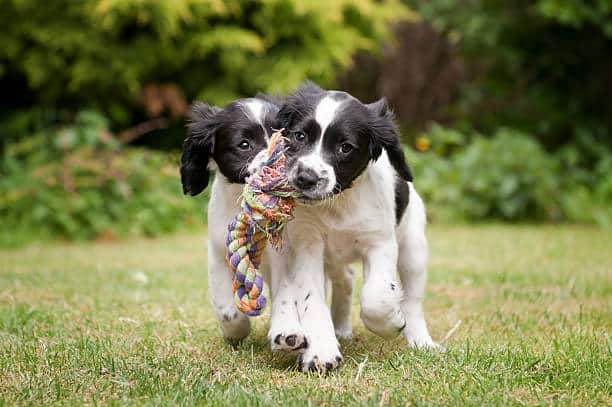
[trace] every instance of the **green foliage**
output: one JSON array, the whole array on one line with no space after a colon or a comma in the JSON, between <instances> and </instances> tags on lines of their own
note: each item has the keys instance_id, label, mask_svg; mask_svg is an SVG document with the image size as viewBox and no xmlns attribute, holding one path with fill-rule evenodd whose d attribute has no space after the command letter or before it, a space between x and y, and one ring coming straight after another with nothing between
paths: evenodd
<instances>
[{"instance_id":1,"label":"green foliage","mask_svg":"<svg viewBox=\"0 0 612 407\"><path fill-rule=\"evenodd\" d=\"M107 122L103 116L91 111L84 111L78 114L74 124L51 131L37 133L19 142L8 145L0 162L0 221L3 225L0 241L3 245L18 244L25 240L58 236L70 239L112 238L117 235L139 234L154 235L191 224L197 224L203 211L198 201L184 199L181 193L176 162L169 155L140 149L123 147L106 129Z\"/></svg>"},{"instance_id":2,"label":"green foliage","mask_svg":"<svg viewBox=\"0 0 612 407\"><path fill-rule=\"evenodd\" d=\"M608 151L607 154L600 159L595 166L594 171L583 174L586 178L585 182L580 182L579 176L570 177L571 183L566 184L566 189L562 200L564 212L567 214L567 218L577 222L590 223L596 223L604 226L608 226L612 225L612 176L612 152Z\"/></svg>"},{"instance_id":3,"label":"green foliage","mask_svg":"<svg viewBox=\"0 0 612 407\"><path fill-rule=\"evenodd\" d=\"M76 111L84 107L100 110L110 118L113 127L135 123L141 91L147 83L175 82L188 99L199 98L220 105L240 96L251 96L259 91L280 92L294 88L298 82L308 78L328 85L338 68L348 65L354 52L359 49L376 50L380 40L386 38L389 21L407 16L408 10L399 0L320 0L312 1L290 0L230 1L208 0L93 0L78 2L63 0L44 2L33 0L0 0L0 25L4 34L0 37L0 77L5 105L29 108L34 105Z\"/></svg>"},{"instance_id":4,"label":"green foliage","mask_svg":"<svg viewBox=\"0 0 612 407\"><path fill-rule=\"evenodd\" d=\"M536 137L550 150L576 141L581 135L589 134L596 143L612 146L609 133L612 128L612 104L601 102L608 99L610 92L609 74L612 68L612 2L605 0L588 2L576 0L521 0L509 2L470 0L434 0L425 2L407 1L415 6L420 14L457 45L466 67L467 76L461 97L452 109L456 120L465 128L475 128L489 134L501 125L520 129Z\"/></svg>"},{"instance_id":5,"label":"green foliage","mask_svg":"<svg viewBox=\"0 0 612 407\"><path fill-rule=\"evenodd\" d=\"M596 171L586 171L576 164L576 149L555 154L548 153L532 137L520 131L501 128L488 138L478 134L466 135L455 130L434 126L430 132L422 136L432 145L428 152L421 153L407 151L409 161L415 168L415 181L418 189L423 195L433 219L454 220L483 220L488 219L519 220L574 221L606 225L612 221L612 183L609 176L612 166L612 160L609 154L603 154L595 166Z\"/></svg>"}]
</instances>

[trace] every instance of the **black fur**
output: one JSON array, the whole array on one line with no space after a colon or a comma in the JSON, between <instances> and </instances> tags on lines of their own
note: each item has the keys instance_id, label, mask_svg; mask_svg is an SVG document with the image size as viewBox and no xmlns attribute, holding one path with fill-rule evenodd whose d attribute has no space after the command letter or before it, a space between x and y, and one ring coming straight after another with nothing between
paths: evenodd
<instances>
[{"instance_id":1,"label":"black fur","mask_svg":"<svg viewBox=\"0 0 612 407\"><path fill-rule=\"evenodd\" d=\"M396 177L395 182L395 205L396 223L399 224L406 209L409 202L409 188L407 182L400 177Z\"/></svg>"},{"instance_id":2,"label":"black fur","mask_svg":"<svg viewBox=\"0 0 612 407\"><path fill-rule=\"evenodd\" d=\"M406 181L413 182L413 177L412 172L405 160L403 149L400 142L399 134L395 125L393 112L389 109L385 98L382 98L376 102L366 105L372 114L370 123L373 148L373 156L376 160L384 148L387 152L390 162L400 177Z\"/></svg>"},{"instance_id":3,"label":"black fur","mask_svg":"<svg viewBox=\"0 0 612 407\"><path fill-rule=\"evenodd\" d=\"M278 118L281 126L287 129L287 135L289 142L287 153L287 165L290 169L300 156L307 155L316 145L321 136L321 129L315 118L315 110L321 99L327 96L343 101L334 121L327 127L322 148L324 161L333 167L336 177L335 194L350 187L355 179L364 171L369 162L377 160L385 149L391 164L401 179L409 182L413 179L411 171L405 160L398 133L393 121L393 114L388 108L384 98L367 106L345 92L327 92L309 81L294 93L287 97L279 112ZM346 154L341 152L342 144L349 144L353 150ZM303 141L298 139L304 137Z\"/></svg>"},{"instance_id":4,"label":"black fur","mask_svg":"<svg viewBox=\"0 0 612 407\"><path fill-rule=\"evenodd\" d=\"M188 136L184 142L181 160L181 177L184 194L196 195L203 191L208 184L210 175L208 165L211 158L215 161L222 175L231 183L243 183L245 178L249 175L247 168L258 152L267 147L267 139L271 133L272 128L278 127L276 120L278 106L272 102L274 98L261 96L253 99L239 99L229 104L222 109L199 102L193 104L188 127ZM252 118L246 104L255 100L264 103L265 116L261 124ZM246 140L250 146L248 150L240 149L239 144Z\"/></svg>"}]
</instances>

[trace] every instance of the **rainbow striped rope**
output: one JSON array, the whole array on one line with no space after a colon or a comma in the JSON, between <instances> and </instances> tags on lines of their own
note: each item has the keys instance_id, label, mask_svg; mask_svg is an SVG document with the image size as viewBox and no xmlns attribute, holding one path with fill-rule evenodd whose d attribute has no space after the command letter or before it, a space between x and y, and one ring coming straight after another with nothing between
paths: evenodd
<instances>
[{"instance_id":1,"label":"rainbow striped rope","mask_svg":"<svg viewBox=\"0 0 612 407\"><path fill-rule=\"evenodd\" d=\"M296 198L299 194L289 185L286 173L285 162L283 129L274 132L270 140L267 152L268 156L262 168L248 178L242 194L241 211L228 226L226 259L234 275L233 288L236 304L239 310L251 317L260 315L267 302L268 290L258 269L267 240L271 243L275 249L280 249L282 242L282 231L287 222L291 220Z\"/></svg>"}]
</instances>

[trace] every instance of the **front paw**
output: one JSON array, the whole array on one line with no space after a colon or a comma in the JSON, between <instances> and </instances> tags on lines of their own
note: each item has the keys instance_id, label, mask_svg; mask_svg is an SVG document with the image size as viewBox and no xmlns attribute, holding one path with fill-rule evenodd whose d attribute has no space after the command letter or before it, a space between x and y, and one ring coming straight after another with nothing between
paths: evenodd
<instances>
[{"instance_id":1,"label":"front paw","mask_svg":"<svg viewBox=\"0 0 612 407\"><path fill-rule=\"evenodd\" d=\"M389 307L386 309L382 307L375 309L362 307L360 314L362 321L368 330L385 339L391 339L397 336L405 327L406 323L402 313L399 307Z\"/></svg>"},{"instance_id":2,"label":"front paw","mask_svg":"<svg viewBox=\"0 0 612 407\"><path fill-rule=\"evenodd\" d=\"M386 339L390 339L395 337L404 329L406 322L404 315L401 308L401 289L398 283L394 281L389 281L381 280L379 281L371 282L363 288L361 296L361 305L360 316L365 326L372 332Z\"/></svg>"},{"instance_id":3,"label":"front paw","mask_svg":"<svg viewBox=\"0 0 612 407\"><path fill-rule=\"evenodd\" d=\"M227 307L218 313L217 315L222 333L226 341L235 346L243 339L249 335L251 327L249 318L243 313L239 311L233 304L231 307Z\"/></svg>"},{"instance_id":4,"label":"front paw","mask_svg":"<svg viewBox=\"0 0 612 407\"><path fill-rule=\"evenodd\" d=\"M403 334L407 341L409 347L427 350L433 350L443 352L447 349L444 346L432 340L427 328L424 318L420 316L414 316L412 317L408 317L406 321L406 325L403 331Z\"/></svg>"},{"instance_id":5,"label":"front paw","mask_svg":"<svg viewBox=\"0 0 612 407\"><path fill-rule=\"evenodd\" d=\"M431 350L441 352L446 352L446 347L434 341L430 338L407 338L408 346L410 348L414 348L424 350Z\"/></svg>"},{"instance_id":6,"label":"front paw","mask_svg":"<svg viewBox=\"0 0 612 407\"><path fill-rule=\"evenodd\" d=\"M326 349L321 348L315 351L312 346L303 353L298 356L298 369L305 373L318 373L324 375L340 367L343 361L343 358L337 346Z\"/></svg>"},{"instance_id":7,"label":"front paw","mask_svg":"<svg viewBox=\"0 0 612 407\"><path fill-rule=\"evenodd\" d=\"M337 339L342 340L350 340L352 337L352 328L349 322L348 326L344 325L336 327L335 330L335 334Z\"/></svg>"},{"instance_id":8,"label":"front paw","mask_svg":"<svg viewBox=\"0 0 612 407\"><path fill-rule=\"evenodd\" d=\"M302 332L298 330L288 332L270 333L271 347L272 351L297 352L301 352L308 348L309 344L306 335Z\"/></svg>"}]
</instances>

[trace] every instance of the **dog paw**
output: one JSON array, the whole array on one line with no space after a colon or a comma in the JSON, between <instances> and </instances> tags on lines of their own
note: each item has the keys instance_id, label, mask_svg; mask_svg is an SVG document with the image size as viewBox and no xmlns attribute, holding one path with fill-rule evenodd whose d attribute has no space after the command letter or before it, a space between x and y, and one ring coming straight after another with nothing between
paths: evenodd
<instances>
[{"instance_id":1,"label":"dog paw","mask_svg":"<svg viewBox=\"0 0 612 407\"><path fill-rule=\"evenodd\" d=\"M447 349L444 346L433 341L429 333L424 319L420 316L416 317L411 317L407 318L406 325L403 331L403 334L407 341L409 348L416 348L426 350L433 350L443 352Z\"/></svg>"},{"instance_id":2,"label":"dog paw","mask_svg":"<svg viewBox=\"0 0 612 407\"><path fill-rule=\"evenodd\" d=\"M289 333L279 333L270 335L271 341L271 347L272 351L299 352L303 351L308 348L309 345L307 337L302 332L297 331Z\"/></svg>"},{"instance_id":3,"label":"dog paw","mask_svg":"<svg viewBox=\"0 0 612 407\"><path fill-rule=\"evenodd\" d=\"M362 307L360 314L362 321L368 330L385 339L392 339L405 329L406 323L402 313L399 307L390 307L386 308L382 307L378 309L364 308Z\"/></svg>"},{"instance_id":4,"label":"dog paw","mask_svg":"<svg viewBox=\"0 0 612 407\"><path fill-rule=\"evenodd\" d=\"M325 375L334 370L338 369L341 365L343 361L343 357L337 349L336 350L313 352L308 350L302 354L299 355L298 360L298 369L305 373L316 373Z\"/></svg>"},{"instance_id":5,"label":"dog paw","mask_svg":"<svg viewBox=\"0 0 612 407\"><path fill-rule=\"evenodd\" d=\"M340 340L350 340L352 337L352 329L350 325L348 327L346 326L340 326L336 328L335 329L335 334L337 339Z\"/></svg>"},{"instance_id":6,"label":"dog paw","mask_svg":"<svg viewBox=\"0 0 612 407\"><path fill-rule=\"evenodd\" d=\"M413 348L423 350L428 350L442 352L442 353L446 351L446 347L430 339L428 340L408 339L408 344L409 348Z\"/></svg>"},{"instance_id":7,"label":"dog paw","mask_svg":"<svg viewBox=\"0 0 612 407\"><path fill-rule=\"evenodd\" d=\"M221 331L226 341L234 346L236 346L243 339L249 335L251 327L249 318L243 313L238 310L234 307L231 307L218 313L218 317Z\"/></svg>"}]
</instances>

